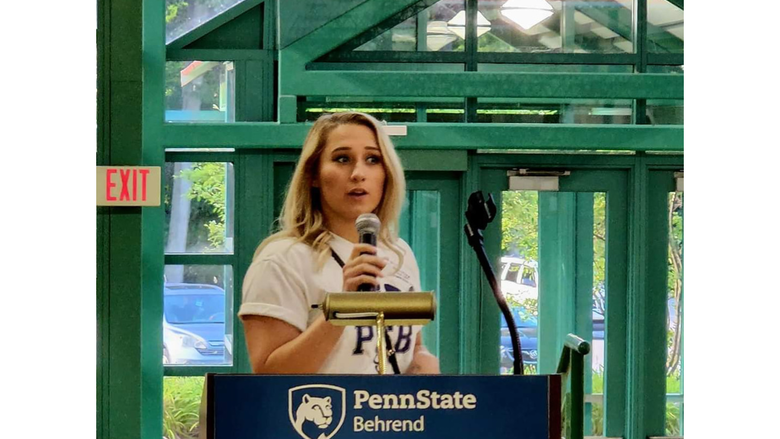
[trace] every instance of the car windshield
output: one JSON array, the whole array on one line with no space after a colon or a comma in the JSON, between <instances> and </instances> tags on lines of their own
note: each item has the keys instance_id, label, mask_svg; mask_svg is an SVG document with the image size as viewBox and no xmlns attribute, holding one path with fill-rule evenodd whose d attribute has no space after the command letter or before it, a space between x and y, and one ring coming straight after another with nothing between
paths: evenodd
<instances>
[{"instance_id":1,"label":"car windshield","mask_svg":"<svg viewBox=\"0 0 780 439\"><path fill-rule=\"evenodd\" d=\"M510 308L516 325L519 326L530 327L538 325L537 318L533 314L523 307L519 308L515 307ZM500 320L501 328L506 328L507 324L502 313Z\"/></svg>"},{"instance_id":2,"label":"car windshield","mask_svg":"<svg viewBox=\"0 0 780 439\"><path fill-rule=\"evenodd\" d=\"M175 324L214 323L224 323L224 309L225 305L224 296L220 294L178 294L174 295L166 295L164 299L164 314L168 323Z\"/></svg>"}]
</instances>

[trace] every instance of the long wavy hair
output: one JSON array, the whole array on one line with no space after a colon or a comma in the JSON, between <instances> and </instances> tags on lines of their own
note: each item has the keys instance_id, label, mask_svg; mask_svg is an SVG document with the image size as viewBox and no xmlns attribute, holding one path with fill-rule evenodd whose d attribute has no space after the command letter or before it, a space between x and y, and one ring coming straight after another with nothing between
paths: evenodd
<instances>
[{"instance_id":1,"label":"long wavy hair","mask_svg":"<svg viewBox=\"0 0 780 439\"><path fill-rule=\"evenodd\" d=\"M399 269L403 263L403 252L397 244L400 213L405 199L406 185L403 169L401 162L389 137L382 128L382 124L372 116L357 112L343 112L321 116L313 125L303 144L301 155L289 185L285 201L277 222L279 230L264 240L255 251L254 258L271 242L285 238L293 238L312 247L318 255L316 268L321 269L329 256L331 235L325 226L325 220L322 209L319 189L313 186L319 170L320 160L331 131L340 126L350 124L365 126L374 133L380 150L385 173L385 179L382 199L374 212L383 224L377 239L399 256Z\"/></svg>"}]
</instances>

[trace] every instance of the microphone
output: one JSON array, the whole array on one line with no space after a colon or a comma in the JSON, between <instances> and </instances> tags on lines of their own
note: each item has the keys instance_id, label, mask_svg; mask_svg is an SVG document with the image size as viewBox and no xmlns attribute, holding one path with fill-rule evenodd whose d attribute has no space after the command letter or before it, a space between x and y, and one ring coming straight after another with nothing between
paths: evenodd
<instances>
[{"instance_id":1,"label":"microphone","mask_svg":"<svg viewBox=\"0 0 780 439\"><path fill-rule=\"evenodd\" d=\"M355 225L359 236L359 243L370 244L376 248L377 238L381 225L379 218L374 213L367 213L359 216L356 221ZM358 286L358 291L378 291L377 287L371 284L365 283Z\"/></svg>"}]
</instances>

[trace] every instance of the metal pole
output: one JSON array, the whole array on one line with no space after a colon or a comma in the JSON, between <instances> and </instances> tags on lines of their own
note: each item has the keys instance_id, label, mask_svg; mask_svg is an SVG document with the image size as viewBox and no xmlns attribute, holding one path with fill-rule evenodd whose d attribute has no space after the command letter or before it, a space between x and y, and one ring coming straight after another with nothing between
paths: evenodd
<instances>
[{"instance_id":1,"label":"metal pole","mask_svg":"<svg viewBox=\"0 0 780 439\"><path fill-rule=\"evenodd\" d=\"M378 358L378 371L380 375L386 375L386 366L388 359L387 346L386 348L384 333L385 329L384 312L379 312L376 319L377 348Z\"/></svg>"},{"instance_id":2,"label":"metal pole","mask_svg":"<svg viewBox=\"0 0 780 439\"><path fill-rule=\"evenodd\" d=\"M571 409L571 434L569 439L583 439L584 435L583 423L584 419L584 356L578 352L572 350L571 357Z\"/></svg>"}]
</instances>

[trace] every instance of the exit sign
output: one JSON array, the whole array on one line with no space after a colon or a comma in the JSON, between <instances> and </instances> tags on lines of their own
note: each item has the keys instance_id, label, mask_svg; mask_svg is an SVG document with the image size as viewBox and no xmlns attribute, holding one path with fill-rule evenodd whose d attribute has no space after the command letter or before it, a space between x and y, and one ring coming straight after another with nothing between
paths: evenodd
<instances>
[{"instance_id":1,"label":"exit sign","mask_svg":"<svg viewBox=\"0 0 780 439\"><path fill-rule=\"evenodd\" d=\"M97 206L160 206L161 167L127 166L97 166Z\"/></svg>"}]
</instances>

